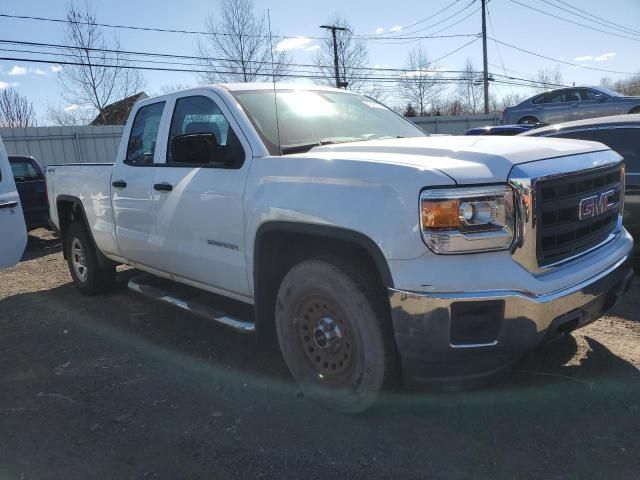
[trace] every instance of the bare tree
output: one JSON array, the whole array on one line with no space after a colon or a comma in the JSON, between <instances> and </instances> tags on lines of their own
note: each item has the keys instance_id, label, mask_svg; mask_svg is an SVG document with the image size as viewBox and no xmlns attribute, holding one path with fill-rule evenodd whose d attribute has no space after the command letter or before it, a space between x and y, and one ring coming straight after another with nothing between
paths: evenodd
<instances>
[{"instance_id":1,"label":"bare tree","mask_svg":"<svg viewBox=\"0 0 640 480\"><path fill-rule=\"evenodd\" d=\"M58 126L68 126L87 125L96 117L94 107L88 106L82 106L75 104L64 107L64 106L48 104L45 113L45 118L48 123Z\"/></svg>"},{"instance_id":2,"label":"bare tree","mask_svg":"<svg viewBox=\"0 0 640 480\"><path fill-rule=\"evenodd\" d=\"M0 91L0 127L27 127L36 126L35 114L32 103L25 97L20 95L17 91L12 88L7 88Z\"/></svg>"},{"instance_id":3,"label":"bare tree","mask_svg":"<svg viewBox=\"0 0 640 480\"><path fill-rule=\"evenodd\" d=\"M96 23L96 18L86 3L82 10L73 3L68 8L64 33L65 59L73 64L64 66L57 75L61 86L63 99L69 104L84 107L91 106L98 115L102 115L105 107L112 102L122 99L140 91L144 85L144 80L138 71L130 68L128 61L119 51L119 39L115 34L111 39L107 39L100 27Z\"/></svg>"},{"instance_id":4,"label":"bare tree","mask_svg":"<svg viewBox=\"0 0 640 480\"><path fill-rule=\"evenodd\" d=\"M624 79L614 81L610 78L606 77L601 80L600 85L628 96L640 96L640 73L632 75Z\"/></svg>"},{"instance_id":5,"label":"bare tree","mask_svg":"<svg viewBox=\"0 0 640 480\"><path fill-rule=\"evenodd\" d=\"M426 52L420 44L418 47L410 51L405 67L406 71L402 73L399 82L400 90L403 97L409 101L417 110L417 115L422 116L427 115L427 108L442 92L442 84L438 83L441 75L436 69L436 65L429 60Z\"/></svg>"},{"instance_id":6,"label":"bare tree","mask_svg":"<svg viewBox=\"0 0 640 480\"><path fill-rule=\"evenodd\" d=\"M539 83L534 89L536 93L541 93L551 89L559 88L564 85L562 75L558 64L554 69L542 69L538 70L535 81Z\"/></svg>"},{"instance_id":7,"label":"bare tree","mask_svg":"<svg viewBox=\"0 0 640 480\"><path fill-rule=\"evenodd\" d=\"M272 65L272 43L265 13L256 14L253 0L220 0L220 21L211 13L205 20L208 36L197 43L197 51L201 64L210 71L199 75L204 83L225 82L249 82L271 80L272 74L275 79L282 78L289 70L290 56L286 50L277 50L273 44L273 69Z\"/></svg>"},{"instance_id":8,"label":"bare tree","mask_svg":"<svg viewBox=\"0 0 640 480\"><path fill-rule=\"evenodd\" d=\"M363 41L354 38L352 28L348 21L336 14L326 23L348 29L336 31L336 39L340 80L348 84L347 89L363 93L371 93L370 81L367 80L366 68L369 60L367 47ZM320 42L320 48L316 53L314 61L323 78L317 80L317 83L335 87L334 51L333 46L333 38L331 32L327 30L325 36Z\"/></svg>"},{"instance_id":9,"label":"bare tree","mask_svg":"<svg viewBox=\"0 0 640 480\"><path fill-rule=\"evenodd\" d=\"M473 114L479 114L483 109L483 87L479 72L475 68L471 59L468 57L464 69L457 79L458 83L455 90L455 95L459 102L464 113Z\"/></svg>"}]
</instances>

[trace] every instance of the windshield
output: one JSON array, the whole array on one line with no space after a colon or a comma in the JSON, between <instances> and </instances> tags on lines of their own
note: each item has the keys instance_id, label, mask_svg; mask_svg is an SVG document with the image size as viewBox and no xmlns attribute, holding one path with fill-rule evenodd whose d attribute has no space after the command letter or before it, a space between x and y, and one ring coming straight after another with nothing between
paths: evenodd
<instances>
[{"instance_id":1,"label":"windshield","mask_svg":"<svg viewBox=\"0 0 640 480\"><path fill-rule=\"evenodd\" d=\"M618 92L611 90L607 88L602 87L598 87L595 89L610 96L617 97L624 96Z\"/></svg>"},{"instance_id":2,"label":"windshield","mask_svg":"<svg viewBox=\"0 0 640 480\"><path fill-rule=\"evenodd\" d=\"M427 136L427 134L383 105L367 97L344 92L304 90L277 90L278 125L280 132L280 144L282 154L304 152L318 145L388 138ZM246 113L272 155L279 155L278 134L276 124L274 94L272 90L233 91L232 93Z\"/></svg>"}]
</instances>

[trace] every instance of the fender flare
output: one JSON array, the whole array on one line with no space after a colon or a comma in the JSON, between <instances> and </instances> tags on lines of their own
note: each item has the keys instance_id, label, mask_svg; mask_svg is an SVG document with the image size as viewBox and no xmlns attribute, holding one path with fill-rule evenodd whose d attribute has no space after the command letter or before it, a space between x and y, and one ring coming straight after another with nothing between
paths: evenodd
<instances>
[{"instance_id":1,"label":"fender flare","mask_svg":"<svg viewBox=\"0 0 640 480\"><path fill-rule=\"evenodd\" d=\"M78 207L82 217L82 221L85 225L94 248L96 252L98 262L101 267L105 267L114 264L114 262L106 257L100 250L97 245L94 238L92 229L90 228L83 202L77 197L63 194L57 196L55 200L56 210L58 216L59 232L62 243L63 256L66 260L66 251L64 247L64 231L62 228L62 223L59 211L59 206L60 202L69 202Z\"/></svg>"},{"instance_id":2,"label":"fender flare","mask_svg":"<svg viewBox=\"0 0 640 480\"><path fill-rule=\"evenodd\" d=\"M260 258L259 258L261 242L265 234L275 232L304 234L312 236L343 241L352 243L364 249L371 257L375 264L381 279L384 285L389 288L393 288L393 278L390 271L388 263L379 246L369 237L359 232L347 228L325 225L295 222L285 221L268 221L259 226L256 232L253 250L254 254L253 259L253 268L254 288L255 290L258 281Z\"/></svg>"}]
</instances>

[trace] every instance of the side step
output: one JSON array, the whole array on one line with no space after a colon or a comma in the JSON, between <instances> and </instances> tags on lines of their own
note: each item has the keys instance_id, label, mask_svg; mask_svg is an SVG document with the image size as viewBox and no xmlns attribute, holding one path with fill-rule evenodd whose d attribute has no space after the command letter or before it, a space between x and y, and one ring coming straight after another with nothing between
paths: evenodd
<instances>
[{"instance_id":1,"label":"side step","mask_svg":"<svg viewBox=\"0 0 640 480\"><path fill-rule=\"evenodd\" d=\"M231 328L241 333L255 333L255 323L246 321L230 316L223 312L195 299L186 299L180 298L169 291L168 282L158 282L166 288L151 284L154 279L147 275L140 275L130 279L128 283L128 288L145 296L179 308L200 317L210 321L216 322ZM177 290L184 286L177 286Z\"/></svg>"}]
</instances>

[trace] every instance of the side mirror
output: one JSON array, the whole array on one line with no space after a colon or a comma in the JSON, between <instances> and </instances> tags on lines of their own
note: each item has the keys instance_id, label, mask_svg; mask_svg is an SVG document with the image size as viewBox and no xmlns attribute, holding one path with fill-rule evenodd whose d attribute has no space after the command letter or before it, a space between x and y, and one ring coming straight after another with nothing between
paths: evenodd
<instances>
[{"instance_id":1,"label":"side mirror","mask_svg":"<svg viewBox=\"0 0 640 480\"><path fill-rule=\"evenodd\" d=\"M196 134L179 135L173 138L171 144L171 150L173 161L177 163L200 164L207 164L219 161L221 152L225 147L219 145L217 139L213 133L198 133Z\"/></svg>"},{"instance_id":2,"label":"side mirror","mask_svg":"<svg viewBox=\"0 0 640 480\"><path fill-rule=\"evenodd\" d=\"M594 95L594 99L597 101L602 102L607 100L609 98L605 95L600 93L598 93Z\"/></svg>"}]
</instances>

